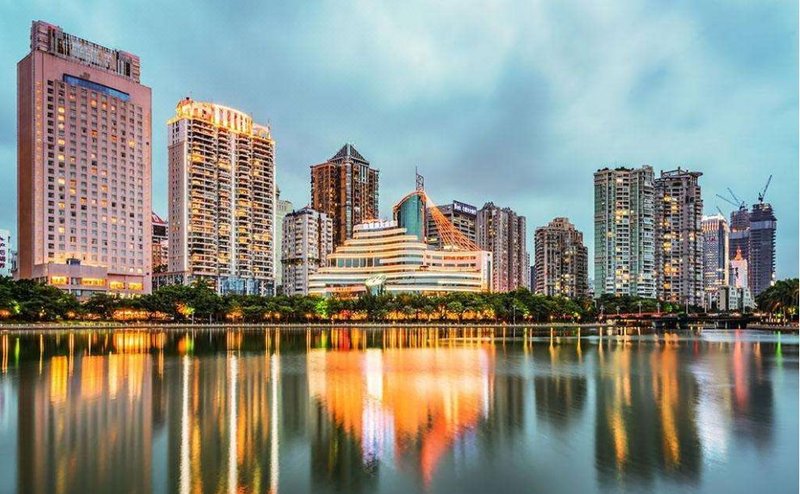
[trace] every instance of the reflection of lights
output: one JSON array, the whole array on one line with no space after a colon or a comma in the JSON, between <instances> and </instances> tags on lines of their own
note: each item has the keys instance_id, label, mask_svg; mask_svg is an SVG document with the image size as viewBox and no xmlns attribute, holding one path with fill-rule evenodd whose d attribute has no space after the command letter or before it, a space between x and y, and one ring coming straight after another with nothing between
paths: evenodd
<instances>
[{"instance_id":1,"label":"reflection of lights","mask_svg":"<svg viewBox=\"0 0 800 494\"><path fill-rule=\"evenodd\" d=\"M57 404L62 402L66 399L68 391L68 359L64 356L60 356L51 358L50 367L50 403Z\"/></svg>"},{"instance_id":2,"label":"reflection of lights","mask_svg":"<svg viewBox=\"0 0 800 494\"><path fill-rule=\"evenodd\" d=\"M276 353L271 359L271 370L270 374L271 386L271 402L270 425L270 493L273 494L277 493L279 484L279 425L278 421L279 405L279 396L280 358Z\"/></svg>"},{"instance_id":3,"label":"reflection of lights","mask_svg":"<svg viewBox=\"0 0 800 494\"><path fill-rule=\"evenodd\" d=\"M181 415L180 476L179 481L181 494L188 494L190 491L190 469L189 446L189 385L190 361L189 357L185 355L182 362L183 372L183 382L181 410Z\"/></svg>"},{"instance_id":4,"label":"reflection of lights","mask_svg":"<svg viewBox=\"0 0 800 494\"><path fill-rule=\"evenodd\" d=\"M238 363L237 358L234 354L229 354L228 361L228 388L229 392L228 399L229 403L228 420L228 430L229 436L228 443L228 493L235 493L237 489L238 472L237 453L237 397ZM228 336L232 335L229 332Z\"/></svg>"}]
</instances>

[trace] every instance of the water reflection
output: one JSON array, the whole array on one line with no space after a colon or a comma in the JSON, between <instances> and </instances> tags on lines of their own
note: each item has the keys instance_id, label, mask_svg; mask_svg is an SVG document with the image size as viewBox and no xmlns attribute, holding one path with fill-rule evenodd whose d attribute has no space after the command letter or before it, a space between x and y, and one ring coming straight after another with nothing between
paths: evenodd
<instances>
[{"instance_id":1,"label":"water reflection","mask_svg":"<svg viewBox=\"0 0 800 494\"><path fill-rule=\"evenodd\" d=\"M657 491L672 484L710 493L718 489L720 471L740 485L773 471L769 481L786 488L796 482L797 442L797 403L797 337L778 339L750 334L712 335L697 339L659 338L503 338L492 330L342 330L320 331L137 332L0 335L0 459L14 474L6 487L21 492L369 492L479 492L495 490L593 491L622 488ZM755 466L752 456L769 459Z\"/></svg>"}]
</instances>

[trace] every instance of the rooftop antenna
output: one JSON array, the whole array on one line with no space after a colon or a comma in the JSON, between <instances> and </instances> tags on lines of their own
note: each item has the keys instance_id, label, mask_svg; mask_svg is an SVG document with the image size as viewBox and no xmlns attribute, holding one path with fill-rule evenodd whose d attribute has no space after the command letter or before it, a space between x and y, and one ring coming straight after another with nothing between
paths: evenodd
<instances>
[{"instance_id":1,"label":"rooftop antenna","mask_svg":"<svg viewBox=\"0 0 800 494\"><path fill-rule=\"evenodd\" d=\"M419 191L423 191L424 189L424 178L423 176L419 174L418 169L415 165L416 186L416 190Z\"/></svg>"},{"instance_id":2,"label":"rooftop antenna","mask_svg":"<svg viewBox=\"0 0 800 494\"><path fill-rule=\"evenodd\" d=\"M765 195L770 184L773 176L771 174L768 179L766 184L763 189L758 195L758 198L759 204L762 204L764 200L765 196Z\"/></svg>"}]
</instances>

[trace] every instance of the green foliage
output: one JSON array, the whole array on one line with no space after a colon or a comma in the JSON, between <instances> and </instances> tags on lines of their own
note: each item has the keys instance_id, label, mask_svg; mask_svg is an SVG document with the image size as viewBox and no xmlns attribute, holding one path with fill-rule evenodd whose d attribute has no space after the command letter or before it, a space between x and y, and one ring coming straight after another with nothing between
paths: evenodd
<instances>
[{"instance_id":1,"label":"green foliage","mask_svg":"<svg viewBox=\"0 0 800 494\"><path fill-rule=\"evenodd\" d=\"M800 294L798 286L798 278L790 279L780 280L757 296L756 300L759 310L773 314L782 314L794 320L798 313L798 299Z\"/></svg>"}]
</instances>

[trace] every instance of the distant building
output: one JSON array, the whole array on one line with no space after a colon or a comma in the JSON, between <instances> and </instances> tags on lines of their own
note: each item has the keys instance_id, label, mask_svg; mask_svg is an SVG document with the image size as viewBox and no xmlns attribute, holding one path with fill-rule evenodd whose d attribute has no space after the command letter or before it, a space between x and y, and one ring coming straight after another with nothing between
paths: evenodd
<instances>
[{"instance_id":1,"label":"distant building","mask_svg":"<svg viewBox=\"0 0 800 494\"><path fill-rule=\"evenodd\" d=\"M366 293L408 293L441 294L452 292L484 292L489 290L491 279L491 253L483 251L464 251L435 249L397 225L397 221L374 221L355 226L353 237L335 249L334 253L328 256L328 266L320 268L309 277L309 294L353 296Z\"/></svg>"},{"instance_id":2,"label":"distant building","mask_svg":"<svg viewBox=\"0 0 800 494\"><path fill-rule=\"evenodd\" d=\"M394 218L400 228L405 228L407 233L415 235L421 241L425 241L426 237L426 209L424 201L421 195L416 193L412 193L403 198L393 209Z\"/></svg>"},{"instance_id":3,"label":"distant building","mask_svg":"<svg viewBox=\"0 0 800 494\"><path fill-rule=\"evenodd\" d=\"M453 201L452 203L436 207L451 224L469 240L476 243L476 229L477 207L458 201ZM427 216L427 239L430 244L442 247L443 243L439 237L437 225L430 213Z\"/></svg>"},{"instance_id":4,"label":"distant building","mask_svg":"<svg viewBox=\"0 0 800 494\"><path fill-rule=\"evenodd\" d=\"M167 271L169 254L168 243L168 223L153 211L151 220L152 228L152 237L151 241L152 251L152 273L161 273Z\"/></svg>"},{"instance_id":5,"label":"distant building","mask_svg":"<svg viewBox=\"0 0 800 494\"><path fill-rule=\"evenodd\" d=\"M476 222L476 244L482 249L492 253L492 292L503 292L512 291L521 287L529 288L530 276L529 278L530 262L526 244L526 220L524 216L519 216L509 208L501 208L490 202L484 205L477 213Z\"/></svg>"},{"instance_id":6,"label":"distant building","mask_svg":"<svg viewBox=\"0 0 800 494\"><path fill-rule=\"evenodd\" d=\"M352 237L354 226L378 218L379 176L378 170L371 168L369 162L350 144L346 144L326 162L311 166L311 184L312 208L327 215L332 219L334 227L334 246L340 245L346 240Z\"/></svg>"},{"instance_id":7,"label":"distant building","mask_svg":"<svg viewBox=\"0 0 800 494\"><path fill-rule=\"evenodd\" d=\"M596 298L605 294L637 296L651 298L656 298L655 247L655 215L653 170L649 165L638 169L622 168L613 169L605 168L594 173L594 191L595 203L594 226L595 232L594 263L595 269L594 290Z\"/></svg>"},{"instance_id":8,"label":"distant building","mask_svg":"<svg viewBox=\"0 0 800 494\"><path fill-rule=\"evenodd\" d=\"M537 228L535 232L535 273L532 288L535 293L552 296L560 295L572 298L580 298L588 296L588 251L583 242L583 234L572 225L567 218L556 218L547 225Z\"/></svg>"},{"instance_id":9,"label":"distant building","mask_svg":"<svg viewBox=\"0 0 800 494\"><path fill-rule=\"evenodd\" d=\"M37 20L30 29L31 51L17 64L18 208L18 277L44 282L84 298L98 292L127 296L149 293L151 288L151 98L151 89L140 83L140 58L130 53L107 48L64 32L60 27Z\"/></svg>"},{"instance_id":10,"label":"distant building","mask_svg":"<svg viewBox=\"0 0 800 494\"><path fill-rule=\"evenodd\" d=\"M694 305L704 305L702 223L702 214L703 204L699 179L702 173L679 169L664 172L654 181L655 189L655 238L657 239L655 252L657 283L656 297L667 302Z\"/></svg>"},{"instance_id":11,"label":"distant building","mask_svg":"<svg viewBox=\"0 0 800 494\"><path fill-rule=\"evenodd\" d=\"M767 203L758 203L753 205L750 217L749 252L748 258L749 282L753 296L757 296L775 283L775 237L777 225L777 221L771 205Z\"/></svg>"},{"instance_id":12,"label":"distant building","mask_svg":"<svg viewBox=\"0 0 800 494\"><path fill-rule=\"evenodd\" d=\"M706 307L711 308L720 287L729 285L729 230L727 221L722 215L706 216L702 220L703 244L703 284L706 303Z\"/></svg>"},{"instance_id":13,"label":"distant building","mask_svg":"<svg viewBox=\"0 0 800 494\"><path fill-rule=\"evenodd\" d=\"M730 285L739 288L749 288L749 268L747 259L743 256L740 248L737 248L734 258L730 262L730 271L729 275Z\"/></svg>"},{"instance_id":14,"label":"distant building","mask_svg":"<svg viewBox=\"0 0 800 494\"><path fill-rule=\"evenodd\" d=\"M291 212L285 216L282 222L283 231L282 238L282 257L281 262L283 274L283 295L307 295L309 291L309 277L315 273L321 267L327 266L327 256L333 252L333 221L324 213L320 213L309 208L304 208L297 211Z\"/></svg>"},{"instance_id":15,"label":"distant building","mask_svg":"<svg viewBox=\"0 0 800 494\"><path fill-rule=\"evenodd\" d=\"M275 271L275 283L276 289L282 290L283 283L282 278L283 271L282 266L282 252L283 224L285 216L293 211L293 204L289 201L280 199L280 191L276 189L276 222L274 239L275 250L274 248L275 257L274 261Z\"/></svg>"},{"instance_id":16,"label":"distant building","mask_svg":"<svg viewBox=\"0 0 800 494\"><path fill-rule=\"evenodd\" d=\"M187 284L197 281L207 283L221 294L231 293L268 295L273 293L275 270L274 262L275 188L275 146L269 127L257 124L244 112L216 104L194 101L188 97L178 103L175 115L168 123L169 211L169 275L171 282Z\"/></svg>"},{"instance_id":17,"label":"distant building","mask_svg":"<svg viewBox=\"0 0 800 494\"><path fill-rule=\"evenodd\" d=\"M0 276L11 276L13 271L13 252L11 246L11 237L10 230L0 229Z\"/></svg>"}]
</instances>

